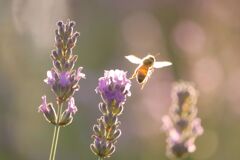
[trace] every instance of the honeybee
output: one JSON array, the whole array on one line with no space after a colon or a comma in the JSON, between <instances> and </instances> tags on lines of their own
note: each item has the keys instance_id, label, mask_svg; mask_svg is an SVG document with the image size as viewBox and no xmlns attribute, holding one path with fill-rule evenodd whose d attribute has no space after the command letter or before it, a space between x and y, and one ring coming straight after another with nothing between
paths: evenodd
<instances>
[{"instance_id":1,"label":"honeybee","mask_svg":"<svg viewBox=\"0 0 240 160\"><path fill-rule=\"evenodd\" d=\"M136 77L137 82L142 85L141 88L142 89L143 89L146 83L150 77L154 70L154 68L161 68L172 65L172 63L167 61L156 61L155 56L151 55L148 55L141 59L133 55L129 55L124 57L130 61L130 62L135 64L139 64L139 65L135 70L131 78L129 79L132 79Z\"/></svg>"}]
</instances>

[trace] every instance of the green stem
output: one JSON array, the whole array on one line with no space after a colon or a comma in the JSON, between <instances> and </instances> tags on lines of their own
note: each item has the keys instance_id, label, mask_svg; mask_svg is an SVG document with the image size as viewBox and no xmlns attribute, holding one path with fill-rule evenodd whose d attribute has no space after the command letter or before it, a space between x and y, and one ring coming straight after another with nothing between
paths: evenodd
<instances>
[{"instance_id":1,"label":"green stem","mask_svg":"<svg viewBox=\"0 0 240 160\"><path fill-rule=\"evenodd\" d=\"M56 133L56 127L54 127L54 131L52 140L51 149L50 153L49 160L52 160L53 150L53 145L55 141Z\"/></svg>"},{"instance_id":2,"label":"green stem","mask_svg":"<svg viewBox=\"0 0 240 160\"><path fill-rule=\"evenodd\" d=\"M58 145L58 141L60 129L60 126L58 125L60 121L60 118L62 110L62 103L59 102L57 112L57 122L54 128L54 133L52 143L50 155L49 160L55 160L57 145Z\"/></svg>"},{"instance_id":3,"label":"green stem","mask_svg":"<svg viewBox=\"0 0 240 160\"><path fill-rule=\"evenodd\" d=\"M98 157L98 160L103 160L103 158L102 157Z\"/></svg>"},{"instance_id":4,"label":"green stem","mask_svg":"<svg viewBox=\"0 0 240 160\"><path fill-rule=\"evenodd\" d=\"M57 125L56 128L56 136L53 150L52 160L55 160L56 152L58 143L58 139L60 130L60 126Z\"/></svg>"}]
</instances>

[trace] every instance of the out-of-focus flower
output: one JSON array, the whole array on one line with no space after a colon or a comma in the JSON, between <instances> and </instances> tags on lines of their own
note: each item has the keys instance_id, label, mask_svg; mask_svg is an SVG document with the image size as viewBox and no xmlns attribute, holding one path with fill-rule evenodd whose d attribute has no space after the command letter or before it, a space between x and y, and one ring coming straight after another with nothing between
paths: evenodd
<instances>
[{"instance_id":1,"label":"out-of-focus flower","mask_svg":"<svg viewBox=\"0 0 240 160\"><path fill-rule=\"evenodd\" d=\"M195 88L189 83L183 82L176 84L173 89L172 93L172 97L173 101L168 115L165 115L162 119L163 124L162 129L166 132L167 136L167 155L171 157L174 156L179 158L187 154L187 153L191 153L195 151L196 147L194 143L197 137L203 134L203 129L201 125L201 121L200 118L197 118L197 110L196 106L198 94Z\"/></svg>"},{"instance_id":2,"label":"out-of-focus flower","mask_svg":"<svg viewBox=\"0 0 240 160\"><path fill-rule=\"evenodd\" d=\"M99 78L98 86L95 91L101 95L103 102L99 104L99 109L103 115L97 121L99 123L93 126L93 130L94 134L93 133L94 142L90 145L91 151L99 157L102 158L110 157L114 153L115 149L115 144L117 140L121 134L121 130L118 128L121 122L117 119L124 109L123 104L125 103L127 96L130 96L131 94L130 90L131 84L130 80L126 78L126 72L119 70L112 70L104 72L104 77Z\"/></svg>"}]
</instances>

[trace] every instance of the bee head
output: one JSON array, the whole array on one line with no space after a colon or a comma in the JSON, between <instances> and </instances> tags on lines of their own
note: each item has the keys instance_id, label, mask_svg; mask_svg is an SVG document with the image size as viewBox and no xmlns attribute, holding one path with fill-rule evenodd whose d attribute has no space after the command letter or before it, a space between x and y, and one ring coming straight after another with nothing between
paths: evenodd
<instances>
[{"instance_id":1,"label":"bee head","mask_svg":"<svg viewBox=\"0 0 240 160\"><path fill-rule=\"evenodd\" d=\"M149 66L153 65L153 64L155 61L155 57L151 55L148 55L143 61L144 66L145 65L149 65Z\"/></svg>"}]
</instances>

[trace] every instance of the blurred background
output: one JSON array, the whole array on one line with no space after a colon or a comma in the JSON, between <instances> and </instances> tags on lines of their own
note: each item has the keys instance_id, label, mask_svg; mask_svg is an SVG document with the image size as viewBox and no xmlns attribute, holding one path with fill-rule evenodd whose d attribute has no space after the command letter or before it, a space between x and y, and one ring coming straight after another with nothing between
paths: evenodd
<instances>
[{"instance_id":1,"label":"blurred background","mask_svg":"<svg viewBox=\"0 0 240 160\"><path fill-rule=\"evenodd\" d=\"M205 132L196 140L197 150L191 157L195 160L240 160L240 145L240 87L239 83L240 75L240 57L239 53L240 31L240 0L131 0L87 0L43 0L39 1L27 0L0 0L0 160L39 160L48 159L53 131L53 126L47 123L37 109L41 102L41 96L47 94L48 100L54 102L54 97L49 88L43 81L47 72L52 66L49 54L54 47L54 31L58 20L66 21L68 17L77 23L75 30L82 32L73 53L79 55L78 66L84 66L83 72L87 74L87 80L80 80L81 89L75 96L77 105L79 109L72 124L61 130L57 155L57 160L85 160L96 159L89 148L93 125L101 114L97 107L101 99L95 92L98 78L103 75L103 71L109 69L122 69L128 71L129 77L137 66L128 62L124 57L130 53L143 58L148 53L156 54L161 53L157 60L167 60L173 62L173 66L155 71L142 91L134 79L132 89L132 95L127 101L124 112L120 117L122 134L117 144L117 150L110 159L127 160L167 160L165 153L165 135L161 130L161 117L166 114L171 103L171 91L172 83L181 80L191 81L195 83L200 92L198 104L199 112Z\"/></svg>"}]
</instances>

